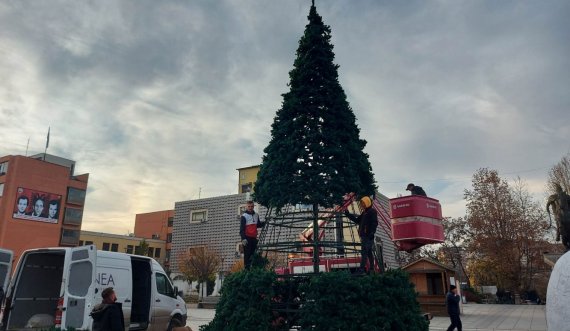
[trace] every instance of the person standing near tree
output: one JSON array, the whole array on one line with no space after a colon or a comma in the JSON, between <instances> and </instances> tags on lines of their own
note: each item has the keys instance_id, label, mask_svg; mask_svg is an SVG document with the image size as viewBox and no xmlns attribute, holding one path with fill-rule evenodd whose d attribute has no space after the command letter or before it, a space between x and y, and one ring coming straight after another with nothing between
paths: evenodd
<instances>
[{"instance_id":1,"label":"person standing near tree","mask_svg":"<svg viewBox=\"0 0 570 331\"><path fill-rule=\"evenodd\" d=\"M462 323L460 317L460 312L459 305L460 297L457 293L457 289L455 285L450 285L450 289L446 296L446 304L448 313L452 324L448 327L447 331L453 331L456 327L458 331L462 331Z\"/></svg>"},{"instance_id":2,"label":"person standing near tree","mask_svg":"<svg viewBox=\"0 0 570 331\"><path fill-rule=\"evenodd\" d=\"M246 211L242 215L240 219L240 235L242 240L242 244L244 248L244 266L246 270L250 269L252 261L252 257L257 247L258 243L258 228L264 227L265 223L260 221L259 216L254 210L254 201L247 201L246 206Z\"/></svg>"},{"instance_id":3,"label":"person standing near tree","mask_svg":"<svg viewBox=\"0 0 570 331\"><path fill-rule=\"evenodd\" d=\"M374 243L374 238L378 223L377 214L376 210L372 206L372 198L365 196L359 200L360 206L363 211L359 216L351 214L346 209L345 214L350 220L359 225L358 228L358 232L361 239L361 261L358 273L364 273L367 262L368 261L370 266L369 269L369 273L374 270L374 259L372 250Z\"/></svg>"}]
</instances>

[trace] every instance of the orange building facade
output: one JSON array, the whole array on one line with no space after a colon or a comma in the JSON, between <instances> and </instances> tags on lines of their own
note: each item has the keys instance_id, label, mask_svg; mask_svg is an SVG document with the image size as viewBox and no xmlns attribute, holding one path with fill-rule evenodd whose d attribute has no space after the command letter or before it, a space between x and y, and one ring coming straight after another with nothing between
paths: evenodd
<instances>
[{"instance_id":1,"label":"orange building facade","mask_svg":"<svg viewBox=\"0 0 570 331\"><path fill-rule=\"evenodd\" d=\"M138 214L136 214L135 220L134 235L141 238L162 240L166 240L165 254L163 262L166 270L168 270L170 266L170 257L172 241L172 234L174 214L174 210L163 210L165 211L160 211Z\"/></svg>"},{"instance_id":2,"label":"orange building facade","mask_svg":"<svg viewBox=\"0 0 570 331\"><path fill-rule=\"evenodd\" d=\"M11 155L0 157L0 248L13 250L16 261L24 250L33 248L67 246L78 246L89 174L74 176L75 161L70 160L43 153L29 157L16 155Z\"/></svg>"}]
</instances>

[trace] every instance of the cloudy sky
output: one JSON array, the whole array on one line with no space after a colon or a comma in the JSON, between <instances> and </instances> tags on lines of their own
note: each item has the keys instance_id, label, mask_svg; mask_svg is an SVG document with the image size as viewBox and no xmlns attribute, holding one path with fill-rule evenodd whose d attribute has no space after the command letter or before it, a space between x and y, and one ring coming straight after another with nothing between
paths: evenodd
<instances>
[{"instance_id":1,"label":"cloudy sky","mask_svg":"<svg viewBox=\"0 0 570 331\"><path fill-rule=\"evenodd\" d=\"M237 168L259 163L270 136L270 125L286 91L298 41L307 23L309 0L173 1L29 1L0 1L0 154L25 154L29 138L29 154L43 152L48 125L51 129L49 153L76 160L78 173L90 173L83 229L124 234L133 230L135 214L173 208L176 201L237 193ZM358 120L380 191L390 197L405 193L404 186L411 181L424 187L428 194L440 199L446 216L464 216L463 190L470 187L471 175L480 167L494 168L507 180L520 176L539 200L545 196L545 181L548 169L570 150L570 1L437 1L317 0L317 9L331 29L341 83Z\"/></svg>"}]
</instances>

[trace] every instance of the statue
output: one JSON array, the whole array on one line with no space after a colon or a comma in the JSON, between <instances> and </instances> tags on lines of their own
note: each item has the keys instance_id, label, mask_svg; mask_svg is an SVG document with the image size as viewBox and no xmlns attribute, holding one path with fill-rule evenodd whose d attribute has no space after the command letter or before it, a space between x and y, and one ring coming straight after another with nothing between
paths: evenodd
<instances>
[{"instance_id":1,"label":"statue","mask_svg":"<svg viewBox=\"0 0 570 331\"><path fill-rule=\"evenodd\" d=\"M564 192L559 184L555 184L556 194L550 195L546 205L546 209L550 218L550 207L551 205L556 223L556 241L560 241L562 237L562 244L567 248L565 249L570 250L570 196L565 192Z\"/></svg>"}]
</instances>

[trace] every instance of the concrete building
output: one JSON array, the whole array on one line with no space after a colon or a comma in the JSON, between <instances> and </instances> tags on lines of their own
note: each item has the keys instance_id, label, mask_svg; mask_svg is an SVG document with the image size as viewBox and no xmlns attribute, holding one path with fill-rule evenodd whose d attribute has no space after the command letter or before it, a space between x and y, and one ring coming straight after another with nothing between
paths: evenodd
<instances>
[{"instance_id":1,"label":"concrete building","mask_svg":"<svg viewBox=\"0 0 570 331\"><path fill-rule=\"evenodd\" d=\"M377 245L377 251L383 250L382 251L385 269L393 269L401 267L400 258L400 254L391 238L392 236L391 229L383 220L379 214L378 216L379 224L376 233L375 241ZM379 203L384 216L389 222L390 218L389 212L390 210L389 198L384 195L377 192L375 198Z\"/></svg>"},{"instance_id":2,"label":"concrete building","mask_svg":"<svg viewBox=\"0 0 570 331\"><path fill-rule=\"evenodd\" d=\"M135 221L134 235L137 237L151 239L156 239L165 241L164 264L165 270L169 270L170 266L170 261L174 212L174 210L165 210L163 211L159 211L146 213L136 214Z\"/></svg>"},{"instance_id":3,"label":"concrete building","mask_svg":"<svg viewBox=\"0 0 570 331\"><path fill-rule=\"evenodd\" d=\"M218 252L223 260L221 270L228 271L235 262L242 258L236 254L236 245L241 241L239 233L240 223L239 219L245 208L247 193L177 202L175 203L174 222L172 236L171 270L177 273L177 256L188 248L207 245ZM255 208L263 220L267 209L257 204Z\"/></svg>"},{"instance_id":4,"label":"concrete building","mask_svg":"<svg viewBox=\"0 0 570 331\"><path fill-rule=\"evenodd\" d=\"M140 245L143 240L148 244L148 250L145 255L153 258L163 265L165 261L165 256L166 240L150 239L139 237L124 235L119 235L99 232L87 231L81 231L79 242L79 246L86 245L95 245L99 251L100 250L133 254L137 253L140 249Z\"/></svg>"},{"instance_id":5,"label":"concrete building","mask_svg":"<svg viewBox=\"0 0 570 331\"><path fill-rule=\"evenodd\" d=\"M77 246L79 238L89 174L74 175L75 161L70 160L44 153L28 157L17 155L9 155L0 157L0 247L14 251L14 257L16 261L24 250L34 248L64 246Z\"/></svg>"}]
</instances>

